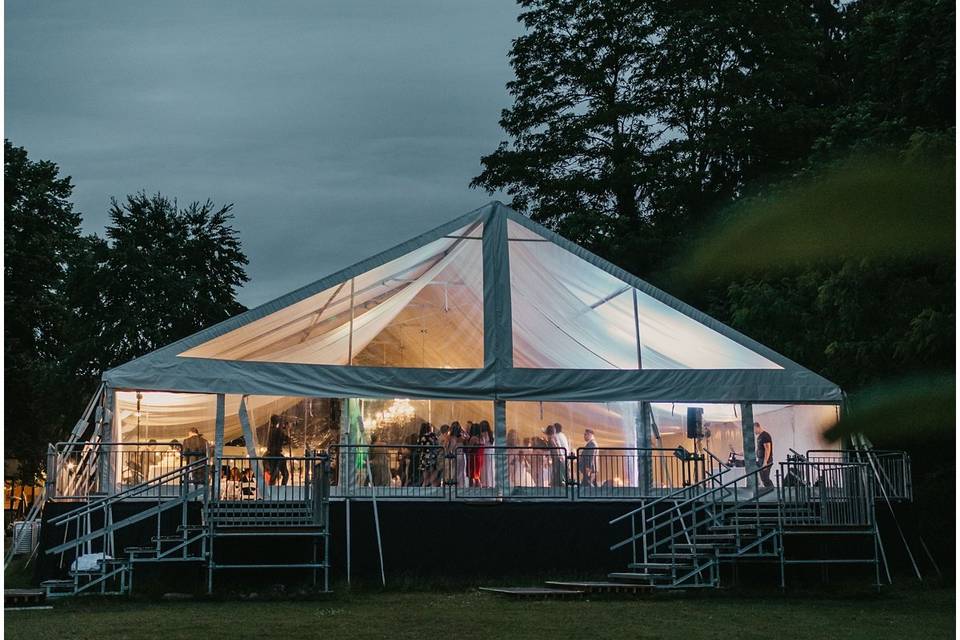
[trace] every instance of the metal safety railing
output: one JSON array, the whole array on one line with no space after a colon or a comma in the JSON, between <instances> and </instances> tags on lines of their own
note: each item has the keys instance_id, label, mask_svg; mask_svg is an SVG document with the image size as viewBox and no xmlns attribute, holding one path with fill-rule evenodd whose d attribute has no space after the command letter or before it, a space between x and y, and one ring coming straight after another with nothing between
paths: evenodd
<instances>
[{"instance_id":1,"label":"metal safety railing","mask_svg":"<svg viewBox=\"0 0 960 640\"><path fill-rule=\"evenodd\" d=\"M804 457L809 462L835 462L840 461L865 463L870 466L874 481L874 493L877 498L885 497L894 501L912 501L913 495L911 458L905 451L865 449L845 449L841 450L808 450Z\"/></svg>"},{"instance_id":2,"label":"metal safety railing","mask_svg":"<svg viewBox=\"0 0 960 640\"><path fill-rule=\"evenodd\" d=\"M582 447L574 452L555 447L496 446L457 446L451 449L440 445L333 445L328 449L332 463L332 491L334 497L416 498L423 499L525 499L578 500L653 498L696 483L727 466L713 456L693 453L681 448L614 448Z\"/></svg>"},{"instance_id":3,"label":"metal safety railing","mask_svg":"<svg viewBox=\"0 0 960 640\"><path fill-rule=\"evenodd\" d=\"M447 458L447 468L452 474L449 480L455 498L473 499L488 498L531 499L569 499L575 478L572 462L566 449L555 447L466 446L457 448Z\"/></svg>"},{"instance_id":4,"label":"metal safety railing","mask_svg":"<svg viewBox=\"0 0 960 640\"><path fill-rule=\"evenodd\" d=\"M693 453L681 448L615 448L581 447L576 452L574 463L576 474L576 498L581 499L656 498L675 490L694 485L726 468L726 465L711 455Z\"/></svg>"},{"instance_id":5,"label":"metal safety railing","mask_svg":"<svg viewBox=\"0 0 960 640\"><path fill-rule=\"evenodd\" d=\"M239 501L310 501L313 468L317 461L315 456L265 456L252 458L244 456L226 456L219 459L217 467L218 471L214 493L220 500Z\"/></svg>"},{"instance_id":6,"label":"metal safety railing","mask_svg":"<svg viewBox=\"0 0 960 640\"><path fill-rule=\"evenodd\" d=\"M328 448L331 464L331 495L335 497L417 498L424 499L442 499L448 496L447 487L456 476L456 468L444 448L438 445L333 445Z\"/></svg>"},{"instance_id":7,"label":"metal safety railing","mask_svg":"<svg viewBox=\"0 0 960 640\"><path fill-rule=\"evenodd\" d=\"M48 476L47 487L51 498L62 499L84 498L90 495L111 493L142 484L182 467L180 443L132 442L93 442L87 443L61 442L54 445L48 461Z\"/></svg>"},{"instance_id":8,"label":"metal safety railing","mask_svg":"<svg viewBox=\"0 0 960 640\"><path fill-rule=\"evenodd\" d=\"M778 500L784 506L783 523L789 527L845 527L871 527L875 525L874 483L871 470L867 463L832 460L822 461L809 461L798 457L780 464L780 480L778 488Z\"/></svg>"}]
</instances>

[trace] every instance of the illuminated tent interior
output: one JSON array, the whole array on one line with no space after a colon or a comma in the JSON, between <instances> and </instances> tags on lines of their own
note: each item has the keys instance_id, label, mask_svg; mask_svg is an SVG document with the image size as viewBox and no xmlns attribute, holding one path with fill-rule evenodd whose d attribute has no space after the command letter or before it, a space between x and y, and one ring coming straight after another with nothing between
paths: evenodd
<instances>
[{"instance_id":1,"label":"illuminated tent interior","mask_svg":"<svg viewBox=\"0 0 960 640\"><path fill-rule=\"evenodd\" d=\"M836 385L498 203L491 203L378 255L105 373L104 382L113 393L115 434L125 441L181 439L195 425L213 442L218 421L217 396L223 394L222 434L225 447L248 451L240 416L245 410L259 448L271 414L290 417L297 447L317 447L358 438L400 443L425 420L437 426L457 420L489 420L501 445L512 428L520 439L537 437L547 424L562 423L573 447L581 446L583 428L593 428L600 446L690 445L680 428L686 405L702 406L719 456L725 457L727 444L742 450L740 405L752 404L755 419L768 424L781 453L823 446L819 434L836 416L842 393ZM363 435L342 434L340 412L355 398L365 427ZM661 440L645 443L639 426L642 402L650 402Z\"/></svg>"}]
</instances>

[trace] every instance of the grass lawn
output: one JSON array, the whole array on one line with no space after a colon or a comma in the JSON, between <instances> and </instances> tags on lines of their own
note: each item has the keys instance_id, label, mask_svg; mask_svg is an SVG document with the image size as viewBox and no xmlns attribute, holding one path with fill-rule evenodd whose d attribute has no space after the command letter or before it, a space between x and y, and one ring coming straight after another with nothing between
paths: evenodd
<instances>
[{"instance_id":1,"label":"grass lawn","mask_svg":"<svg viewBox=\"0 0 960 640\"><path fill-rule=\"evenodd\" d=\"M882 595L840 596L782 595L775 591L766 595L696 594L683 595L663 594L635 599L599 599L568 601L521 601L504 599L475 591L337 593L326 599L310 601L196 601L182 602L83 598L56 602L54 610L5 612L4 628L7 638L133 639L322 637L327 638L524 638L574 638L595 640L613 638L712 638L749 639L892 638L954 638L954 591L950 589L886 590Z\"/></svg>"}]
</instances>

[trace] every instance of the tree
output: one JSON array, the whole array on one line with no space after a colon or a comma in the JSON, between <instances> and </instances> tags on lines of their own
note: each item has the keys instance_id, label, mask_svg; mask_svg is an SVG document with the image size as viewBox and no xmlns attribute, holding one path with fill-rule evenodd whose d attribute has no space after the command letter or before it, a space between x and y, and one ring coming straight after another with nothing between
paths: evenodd
<instances>
[{"instance_id":1,"label":"tree","mask_svg":"<svg viewBox=\"0 0 960 640\"><path fill-rule=\"evenodd\" d=\"M819 157L840 154L851 149L863 151L901 147L919 132L937 132L952 128L955 123L954 101L956 80L955 47L955 4L944 0L861 0L846 5L843 12L842 63L839 67L844 90L836 106L830 130L818 143Z\"/></svg>"},{"instance_id":2,"label":"tree","mask_svg":"<svg viewBox=\"0 0 960 640\"><path fill-rule=\"evenodd\" d=\"M209 201L178 208L176 201L141 193L113 202L106 241L96 235L80 236L80 216L69 201L73 188L69 177L60 177L58 167L51 162L30 160L25 150L5 141L5 393L5 440L8 453L21 460L24 480L32 480L42 467L46 443L65 438L105 369L148 352L244 310L236 299L236 289L247 280L244 268L247 262L235 230L230 225L232 205L217 207Z\"/></svg>"},{"instance_id":3,"label":"tree","mask_svg":"<svg viewBox=\"0 0 960 640\"><path fill-rule=\"evenodd\" d=\"M81 216L75 212L69 200L73 188L70 177L60 177L58 166L50 161L31 161L25 149L5 140L5 261L4 266L5 296L4 354L5 358L5 438L8 454L22 461L22 475L28 480L37 473L39 459L38 452L51 440L64 420L63 406L56 398L69 376L63 367L70 344L65 338L69 315L65 301L65 286L69 265L79 249Z\"/></svg>"},{"instance_id":4,"label":"tree","mask_svg":"<svg viewBox=\"0 0 960 640\"><path fill-rule=\"evenodd\" d=\"M111 223L107 228L109 247L103 261L90 264L88 268L100 271L102 284L102 324L98 347L105 355L104 367L116 365L149 352L245 310L236 300L237 288L248 280L244 268L248 261L241 248L237 233L230 225L232 205L216 206L210 201L196 202L179 209L177 202L158 194L151 196L139 192L122 202L113 199L110 213Z\"/></svg>"},{"instance_id":5,"label":"tree","mask_svg":"<svg viewBox=\"0 0 960 640\"><path fill-rule=\"evenodd\" d=\"M637 0L618 2L562 0L520 0L526 33L514 41L509 58L517 78L507 85L515 104L502 112L500 123L510 138L481 160L484 170L470 184L490 191L505 190L512 198L511 205L626 268L643 274L659 264L714 208L737 196L747 180L772 166L780 172L804 157L824 126L819 107L831 87L824 71L830 33L824 26L836 14L830 3L760 3L747 0L713 3Z\"/></svg>"}]
</instances>

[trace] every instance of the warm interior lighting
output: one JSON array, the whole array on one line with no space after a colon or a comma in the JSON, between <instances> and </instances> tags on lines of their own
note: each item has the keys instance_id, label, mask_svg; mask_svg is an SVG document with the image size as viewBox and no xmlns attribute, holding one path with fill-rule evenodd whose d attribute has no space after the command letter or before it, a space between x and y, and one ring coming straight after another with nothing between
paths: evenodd
<instances>
[{"instance_id":1,"label":"warm interior lighting","mask_svg":"<svg viewBox=\"0 0 960 640\"><path fill-rule=\"evenodd\" d=\"M401 398L393 400L392 404L382 411L375 414L375 418L378 424L391 423L404 424L415 418L416 412L409 399Z\"/></svg>"}]
</instances>

